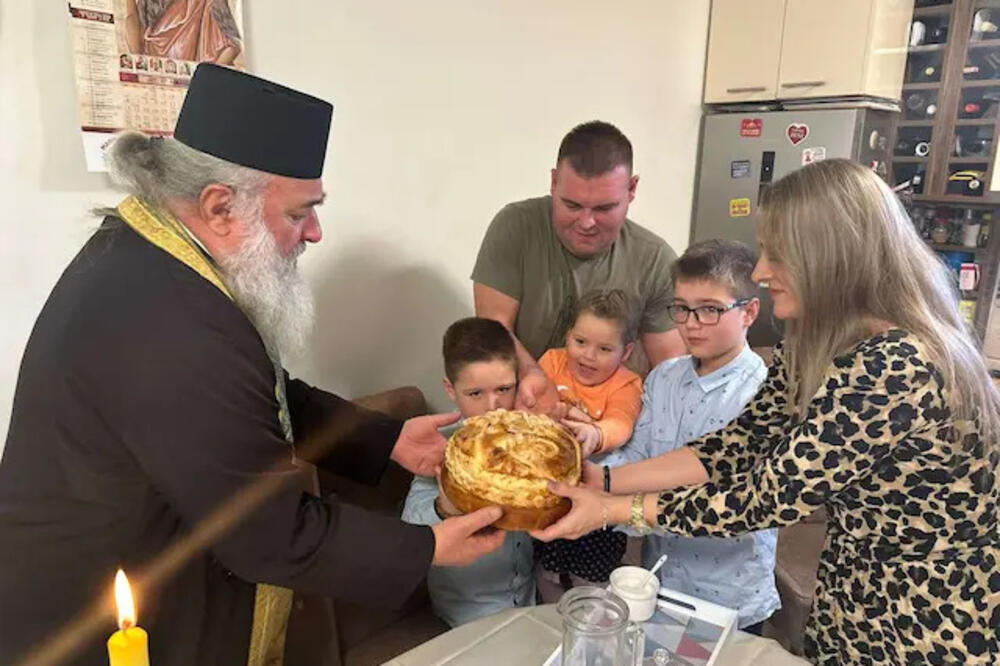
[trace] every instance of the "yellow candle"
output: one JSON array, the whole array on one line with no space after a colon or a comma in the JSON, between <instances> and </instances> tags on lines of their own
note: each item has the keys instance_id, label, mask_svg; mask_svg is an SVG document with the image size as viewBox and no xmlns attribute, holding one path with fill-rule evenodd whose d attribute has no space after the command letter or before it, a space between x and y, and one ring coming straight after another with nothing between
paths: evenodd
<instances>
[{"instance_id":1,"label":"yellow candle","mask_svg":"<svg viewBox=\"0 0 1000 666\"><path fill-rule=\"evenodd\" d=\"M110 666L149 666L147 643L147 633L141 627L128 627L127 629L114 632L107 642Z\"/></svg>"},{"instance_id":2,"label":"yellow candle","mask_svg":"<svg viewBox=\"0 0 1000 666\"><path fill-rule=\"evenodd\" d=\"M144 630L136 625L136 617L135 606L128 581L123 571L119 568L115 580L115 595L118 614L118 620L119 630L113 633L107 643L110 666L149 666L148 649L148 636Z\"/></svg>"}]
</instances>

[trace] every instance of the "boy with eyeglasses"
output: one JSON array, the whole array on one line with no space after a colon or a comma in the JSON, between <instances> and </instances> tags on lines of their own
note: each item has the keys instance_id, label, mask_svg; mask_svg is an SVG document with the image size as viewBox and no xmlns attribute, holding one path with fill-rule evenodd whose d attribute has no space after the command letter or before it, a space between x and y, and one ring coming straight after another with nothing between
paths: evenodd
<instances>
[{"instance_id":1,"label":"boy with eyeglasses","mask_svg":"<svg viewBox=\"0 0 1000 666\"><path fill-rule=\"evenodd\" d=\"M748 347L746 336L758 313L757 286L750 277L756 261L752 250L740 242L712 240L692 245L671 268L675 296L670 311L690 355L664 361L651 372L645 382L642 409L630 441L605 459L608 468L653 457L672 451L709 432L718 431L739 415L767 374L763 360ZM774 582L776 532L773 528L734 538L684 537L658 533L645 536L642 549L644 566L651 566L664 552L669 557L659 573L662 585L739 611L740 629L760 635L763 622L781 606ZM614 493L614 469L604 475Z\"/></svg>"}]
</instances>

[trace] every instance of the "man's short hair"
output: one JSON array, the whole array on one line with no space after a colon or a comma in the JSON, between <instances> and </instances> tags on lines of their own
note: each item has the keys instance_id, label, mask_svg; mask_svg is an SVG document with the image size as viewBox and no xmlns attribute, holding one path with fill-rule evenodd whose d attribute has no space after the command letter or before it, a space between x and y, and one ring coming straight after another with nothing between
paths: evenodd
<instances>
[{"instance_id":1,"label":"man's short hair","mask_svg":"<svg viewBox=\"0 0 1000 666\"><path fill-rule=\"evenodd\" d=\"M616 322L621 329L623 345L636 341L638 334L638 310L624 291L618 288L610 290L593 290L586 293L575 303L572 321L572 325L575 325L581 314L588 313L599 318Z\"/></svg>"},{"instance_id":2,"label":"man's short hair","mask_svg":"<svg viewBox=\"0 0 1000 666\"><path fill-rule=\"evenodd\" d=\"M671 278L674 285L681 281L694 281L701 280L714 282L727 288L735 298L740 299L757 297L759 293L758 285L751 278L756 262L756 256L753 250L745 244L737 241L713 239L699 242L688 247L681 257L671 266Z\"/></svg>"},{"instance_id":3,"label":"man's short hair","mask_svg":"<svg viewBox=\"0 0 1000 666\"><path fill-rule=\"evenodd\" d=\"M517 359L514 341L508 330L499 322L493 319L477 317L469 317L457 321L450 325L444 334L442 346L446 378L453 383L462 370L470 363L498 360L510 363L517 369Z\"/></svg>"},{"instance_id":4,"label":"man's short hair","mask_svg":"<svg viewBox=\"0 0 1000 666\"><path fill-rule=\"evenodd\" d=\"M628 173L632 175L633 159L632 145L626 136L614 125L601 121L590 121L574 127L563 139L560 145L557 158L557 166L567 160L575 172L584 178L592 178L601 176L622 165L626 166Z\"/></svg>"}]
</instances>

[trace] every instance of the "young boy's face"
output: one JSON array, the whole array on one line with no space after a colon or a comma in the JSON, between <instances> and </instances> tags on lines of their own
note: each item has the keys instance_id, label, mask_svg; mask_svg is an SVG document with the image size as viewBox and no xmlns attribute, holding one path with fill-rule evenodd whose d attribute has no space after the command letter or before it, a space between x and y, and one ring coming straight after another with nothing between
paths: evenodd
<instances>
[{"instance_id":1,"label":"young boy's face","mask_svg":"<svg viewBox=\"0 0 1000 666\"><path fill-rule=\"evenodd\" d=\"M456 405L464 418L480 415L496 409L513 409L516 395L517 381L515 362L496 359L469 363L460 370L454 382L444 379L444 389Z\"/></svg>"},{"instance_id":2,"label":"young boy's face","mask_svg":"<svg viewBox=\"0 0 1000 666\"><path fill-rule=\"evenodd\" d=\"M598 317L588 312L583 312L567 334L566 347L569 363L569 370L577 381L586 386L595 386L607 381L622 363L628 359L633 347L633 343L623 344L621 327L618 322Z\"/></svg>"},{"instance_id":3,"label":"young boy's face","mask_svg":"<svg viewBox=\"0 0 1000 666\"><path fill-rule=\"evenodd\" d=\"M699 323L694 313L689 313L686 322L676 325L691 355L700 360L710 360L723 357L745 344L747 331L755 319L759 308L759 302L755 299L748 304L721 312L717 323L710 325ZM693 308L708 306L727 308L738 300L727 287L710 280L679 280L674 287L674 303Z\"/></svg>"}]
</instances>

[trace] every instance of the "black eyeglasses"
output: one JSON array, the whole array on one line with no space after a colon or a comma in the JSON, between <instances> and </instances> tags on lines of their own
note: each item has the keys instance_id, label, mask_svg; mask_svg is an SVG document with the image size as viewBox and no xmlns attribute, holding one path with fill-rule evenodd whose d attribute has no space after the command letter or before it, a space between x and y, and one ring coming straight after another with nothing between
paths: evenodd
<instances>
[{"instance_id":1,"label":"black eyeglasses","mask_svg":"<svg viewBox=\"0 0 1000 666\"><path fill-rule=\"evenodd\" d=\"M694 313L696 320L703 325L713 325L718 323L722 315L731 310L748 304L752 299L748 298L744 298L736 301L728 306L724 306L704 305L693 308L680 304L674 304L669 307L668 310L672 319L675 323L681 324L686 322L690 314Z\"/></svg>"}]
</instances>

